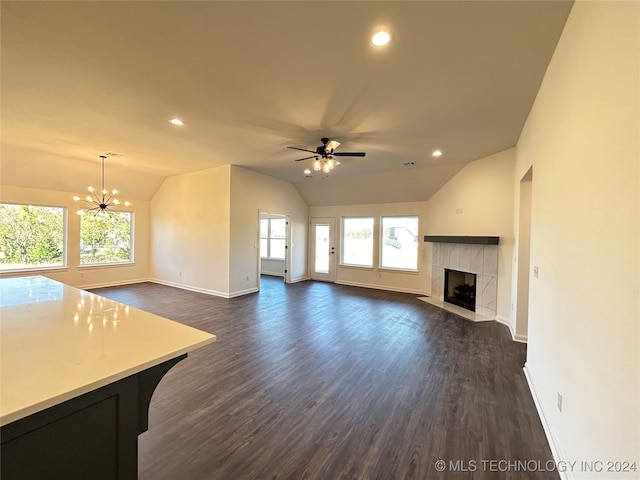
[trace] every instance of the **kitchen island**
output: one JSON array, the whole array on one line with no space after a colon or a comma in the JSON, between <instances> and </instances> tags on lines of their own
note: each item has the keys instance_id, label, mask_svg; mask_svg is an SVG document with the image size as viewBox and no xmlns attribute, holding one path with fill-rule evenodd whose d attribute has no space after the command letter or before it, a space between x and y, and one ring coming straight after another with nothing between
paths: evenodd
<instances>
[{"instance_id":1,"label":"kitchen island","mask_svg":"<svg viewBox=\"0 0 640 480\"><path fill-rule=\"evenodd\" d=\"M2 480L53 479L122 479L137 479L137 436L148 429L148 408L154 389L167 371L194 350L215 341L216 336L40 276L0 279L0 392L1 476Z\"/></svg>"}]
</instances>

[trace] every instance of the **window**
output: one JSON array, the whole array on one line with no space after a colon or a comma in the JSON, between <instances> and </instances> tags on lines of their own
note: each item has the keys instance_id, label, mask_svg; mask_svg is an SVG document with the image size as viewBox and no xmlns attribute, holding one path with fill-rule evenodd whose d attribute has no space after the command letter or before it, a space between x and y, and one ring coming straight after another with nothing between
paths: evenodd
<instances>
[{"instance_id":1,"label":"window","mask_svg":"<svg viewBox=\"0 0 640 480\"><path fill-rule=\"evenodd\" d=\"M81 212L80 225L80 265L89 265L132 262L132 240L131 229L133 213L129 212L113 212L109 214L98 213L85 210Z\"/></svg>"},{"instance_id":2,"label":"window","mask_svg":"<svg viewBox=\"0 0 640 480\"><path fill-rule=\"evenodd\" d=\"M283 259L285 258L286 218L260 218L260 253L262 258Z\"/></svg>"},{"instance_id":3,"label":"window","mask_svg":"<svg viewBox=\"0 0 640 480\"><path fill-rule=\"evenodd\" d=\"M418 216L397 216L395 217L382 217L381 222L382 241L381 242L381 267L386 268L412 270L417 270L418 250Z\"/></svg>"},{"instance_id":4,"label":"window","mask_svg":"<svg viewBox=\"0 0 640 480\"><path fill-rule=\"evenodd\" d=\"M30 268L65 267L65 208L61 207L23 205L18 204L0 204L0 270L13 270Z\"/></svg>"},{"instance_id":5,"label":"window","mask_svg":"<svg viewBox=\"0 0 640 480\"><path fill-rule=\"evenodd\" d=\"M373 233L374 221L373 217L344 217L342 220L342 239L341 258L342 264L347 265L373 267Z\"/></svg>"}]
</instances>

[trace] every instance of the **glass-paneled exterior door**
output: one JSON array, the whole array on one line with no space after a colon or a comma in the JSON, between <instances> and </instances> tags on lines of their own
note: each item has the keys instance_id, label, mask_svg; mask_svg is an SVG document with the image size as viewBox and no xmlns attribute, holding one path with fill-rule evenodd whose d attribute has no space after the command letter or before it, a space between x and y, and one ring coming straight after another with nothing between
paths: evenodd
<instances>
[{"instance_id":1,"label":"glass-paneled exterior door","mask_svg":"<svg viewBox=\"0 0 640 480\"><path fill-rule=\"evenodd\" d=\"M312 218L311 227L311 253L310 257L311 261L310 270L312 280L335 281L336 254L335 235L335 219L331 218Z\"/></svg>"}]
</instances>

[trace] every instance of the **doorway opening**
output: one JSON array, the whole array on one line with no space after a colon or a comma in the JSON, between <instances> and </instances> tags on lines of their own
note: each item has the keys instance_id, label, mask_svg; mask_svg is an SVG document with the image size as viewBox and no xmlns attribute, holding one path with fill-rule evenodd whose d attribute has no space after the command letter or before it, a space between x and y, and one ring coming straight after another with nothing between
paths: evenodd
<instances>
[{"instance_id":1,"label":"doorway opening","mask_svg":"<svg viewBox=\"0 0 640 480\"><path fill-rule=\"evenodd\" d=\"M259 218L258 279L263 275L273 277L281 277L284 283L290 283L290 253L289 249L290 229L289 215L284 214L260 211Z\"/></svg>"},{"instance_id":2,"label":"doorway opening","mask_svg":"<svg viewBox=\"0 0 640 480\"><path fill-rule=\"evenodd\" d=\"M532 195L533 167L531 167L523 177L520 182L520 187L517 260L518 258L517 271L516 318L515 332L514 339L521 341L526 341L528 334L528 318L529 302L530 280L530 257L531 235Z\"/></svg>"}]
</instances>

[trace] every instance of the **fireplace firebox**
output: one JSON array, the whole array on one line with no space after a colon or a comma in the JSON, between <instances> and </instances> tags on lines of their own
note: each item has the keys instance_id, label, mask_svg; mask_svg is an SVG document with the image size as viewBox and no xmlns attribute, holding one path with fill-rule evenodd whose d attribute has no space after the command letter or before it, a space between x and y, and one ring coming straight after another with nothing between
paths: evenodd
<instances>
[{"instance_id":1,"label":"fireplace firebox","mask_svg":"<svg viewBox=\"0 0 640 480\"><path fill-rule=\"evenodd\" d=\"M444 283L444 301L464 308L469 310L475 312L476 308L476 274L458 271L445 268Z\"/></svg>"}]
</instances>

